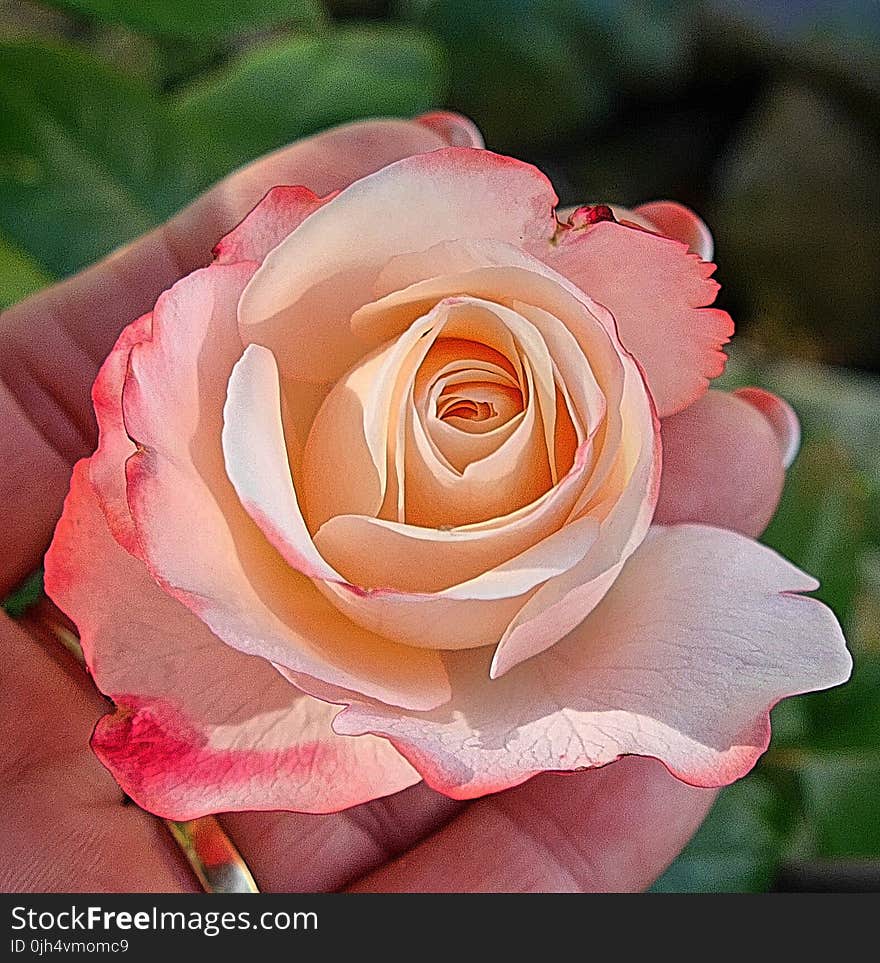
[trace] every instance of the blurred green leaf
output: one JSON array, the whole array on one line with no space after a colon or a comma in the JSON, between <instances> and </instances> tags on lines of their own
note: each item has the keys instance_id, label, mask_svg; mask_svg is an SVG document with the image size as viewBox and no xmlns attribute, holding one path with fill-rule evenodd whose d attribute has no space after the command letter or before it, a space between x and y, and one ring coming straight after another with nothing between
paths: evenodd
<instances>
[{"instance_id":1,"label":"blurred green leaf","mask_svg":"<svg viewBox=\"0 0 880 963\"><path fill-rule=\"evenodd\" d=\"M859 583L858 558L866 543L867 525L867 487L847 451L836 437L825 434L817 438L806 437L800 454L790 472L779 510L762 540L822 582L818 595L845 621L850 617Z\"/></svg>"},{"instance_id":2,"label":"blurred green leaf","mask_svg":"<svg viewBox=\"0 0 880 963\"><path fill-rule=\"evenodd\" d=\"M880 35L880 20L875 0L740 0L735 5L723 0L706 0L702 11L710 18L705 29L715 32L725 28L737 42L753 49L766 58L778 57L783 53L792 63L835 75L842 75L846 80L875 94L880 90L880 58L878 54Z\"/></svg>"},{"instance_id":3,"label":"blurred green leaf","mask_svg":"<svg viewBox=\"0 0 880 963\"><path fill-rule=\"evenodd\" d=\"M775 361L764 367L763 377L767 384L795 407L808 432L814 436L823 433L834 437L845 450L849 459L880 492L880 377L831 366L787 361Z\"/></svg>"},{"instance_id":4,"label":"blurred green leaf","mask_svg":"<svg viewBox=\"0 0 880 963\"><path fill-rule=\"evenodd\" d=\"M570 5L564 3L555 8L544 0L481 0L418 0L400 5L406 14L441 38L448 52L452 81L451 104L475 119L491 145L501 148L558 137L604 117L609 107L609 90L596 65L592 52L583 48L571 28Z\"/></svg>"},{"instance_id":5,"label":"blurred green leaf","mask_svg":"<svg viewBox=\"0 0 880 963\"><path fill-rule=\"evenodd\" d=\"M777 748L789 747L802 744L808 738L810 723L810 719L801 697L783 699L771 711L772 735L772 747Z\"/></svg>"},{"instance_id":6,"label":"blurred green leaf","mask_svg":"<svg viewBox=\"0 0 880 963\"><path fill-rule=\"evenodd\" d=\"M0 234L0 308L4 308L24 298L48 284L53 280L52 276L39 265L35 260L12 244Z\"/></svg>"},{"instance_id":7,"label":"blurred green leaf","mask_svg":"<svg viewBox=\"0 0 880 963\"><path fill-rule=\"evenodd\" d=\"M374 26L342 29L320 37L299 37L252 50L237 61L180 95L175 108L182 127L201 130L214 139L214 159L228 167L333 124L375 115L410 115L437 105L445 93L445 67L441 51L428 35L408 28Z\"/></svg>"},{"instance_id":8,"label":"blurred green leaf","mask_svg":"<svg viewBox=\"0 0 880 963\"><path fill-rule=\"evenodd\" d=\"M11 618L18 618L40 599L43 591L43 570L41 569L31 575L27 579L0 602L0 606Z\"/></svg>"},{"instance_id":9,"label":"blurred green leaf","mask_svg":"<svg viewBox=\"0 0 880 963\"><path fill-rule=\"evenodd\" d=\"M757 892L766 890L772 881L781 860L781 851L790 819L784 798L772 783L759 773L754 773L722 791L708 817L693 839L652 888L652 892Z\"/></svg>"},{"instance_id":10,"label":"blurred green leaf","mask_svg":"<svg viewBox=\"0 0 880 963\"><path fill-rule=\"evenodd\" d=\"M880 821L877 817L880 794L880 754L811 753L798 760L797 769L802 784L809 830L801 845L809 856L821 858L845 858L880 857Z\"/></svg>"},{"instance_id":11,"label":"blurred green leaf","mask_svg":"<svg viewBox=\"0 0 880 963\"><path fill-rule=\"evenodd\" d=\"M231 36L281 25L314 25L322 20L322 12L319 0L198 0L51 0L55 5L64 7L78 13L113 23L120 23L155 34L200 39Z\"/></svg>"},{"instance_id":12,"label":"blurred green leaf","mask_svg":"<svg viewBox=\"0 0 880 963\"><path fill-rule=\"evenodd\" d=\"M618 76L631 88L667 86L679 80L691 65L692 26L696 5L692 0L569 0L572 11L572 25L592 41L592 49L603 51Z\"/></svg>"},{"instance_id":13,"label":"blurred green leaf","mask_svg":"<svg viewBox=\"0 0 880 963\"><path fill-rule=\"evenodd\" d=\"M854 667L851 679L845 684L832 690L803 697L799 700L810 720L809 732L799 741L802 747L858 752L880 751L880 659L857 651L854 654ZM880 807L880 781L876 790Z\"/></svg>"},{"instance_id":14,"label":"blurred green leaf","mask_svg":"<svg viewBox=\"0 0 880 963\"><path fill-rule=\"evenodd\" d=\"M205 174L200 159L208 152L195 144L196 131L177 129L163 104L140 84L73 48L32 43L0 44L0 228L12 241L58 275L69 273L149 229L188 200L204 184Z\"/></svg>"},{"instance_id":15,"label":"blurred green leaf","mask_svg":"<svg viewBox=\"0 0 880 963\"><path fill-rule=\"evenodd\" d=\"M453 80L452 105L473 117L494 147L510 149L541 143L592 127L605 118L619 93L662 87L666 93L689 73L692 57L692 2L686 0L485 0L398 0L397 9L403 16L435 32L448 49Z\"/></svg>"},{"instance_id":16,"label":"blurred green leaf","mask_svg":"<svg viewBox=\"0 0 880 963\"><path fill-rule=\"evenodd\" d=\"M803 358L841 364L880 365L880 339L876 337L880 290L880 191L880 148L863 113L849 110L819 85L800 80L772 84L739 130L717 168L714 189L717 207L705 211L716 237L727 293L740 303L742 313L751 320L749 333L780 357L790 358L796 353Z\"/></svg>"}]
</instances>

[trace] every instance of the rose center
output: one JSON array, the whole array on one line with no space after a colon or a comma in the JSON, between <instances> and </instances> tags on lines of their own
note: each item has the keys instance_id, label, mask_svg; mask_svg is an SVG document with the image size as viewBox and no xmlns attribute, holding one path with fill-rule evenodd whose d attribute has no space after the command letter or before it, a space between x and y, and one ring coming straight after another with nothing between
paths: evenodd
<instances>
[{"instance_id":1,"label":"rose center","mask_svg":"<svg viewBox=\"0 0 880 963\"><path fill-rule=\"evenodd\" d=\"M447 379L435 390L436 398L434 409L437 418L445 424L471 434L481 434L506 424L523 410L522 393L518 386L480 380L481 375L485 376L485 372L473 371L454 379ZM473 376L474 380L465 381L460 378Z\"/></svg>"}]
</instances>

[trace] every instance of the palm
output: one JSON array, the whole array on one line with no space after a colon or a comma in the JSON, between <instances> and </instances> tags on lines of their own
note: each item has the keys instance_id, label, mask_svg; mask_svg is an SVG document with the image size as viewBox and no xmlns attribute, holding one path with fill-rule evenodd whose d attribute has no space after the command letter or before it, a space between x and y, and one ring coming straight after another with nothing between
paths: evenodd
<instances>
[{"instance_id":1,"label":"palm","mask_svg":"<svg viewBox=\"0 0 880 963\"><path fill-rule=\"evenodd\" d=\"M594 772L535 778L521 787L467 804L454 802L422 785L336 815L314 816L284 813L231 813L221 818L264 889L529 891L644 888L663 870L699 824L715 796L677 781L656 761L632 758ZM106 261L9 311L3 321L4 350L0 358L0 515L8 552L0 562L0 593L38 565L58 515L74 461L92 450L95 439L88 392L100 363L124 324L151 307L156 295L181 276L210 259L210 247L276 183L303 183L322 194L401 156L444 145L440 135L413 123L386 122L333 132L262 159L218 186L169 223ZM124 802L121 791L88 750L88 736L107 705L73 661L7 619L0 623L8 672L2 709L4 732L16 735L4 741L0 786L6 823L0 846L0 888L7 890L174 890L196 886L160 821ZM748 527L739 516L755 514L756 492L741 490L725 507L732 527Z\"/></svg>"}]
</instances>

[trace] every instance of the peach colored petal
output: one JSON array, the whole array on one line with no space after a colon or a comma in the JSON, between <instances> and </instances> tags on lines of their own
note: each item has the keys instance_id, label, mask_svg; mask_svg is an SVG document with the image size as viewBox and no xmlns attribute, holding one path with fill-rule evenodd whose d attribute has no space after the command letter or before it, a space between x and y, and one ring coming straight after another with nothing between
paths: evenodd
<instances>
[{"instance_id":1,"label":"peach colored petal","mask_svg":"<svg viewBox=\"0 0 880 963\"><path fill-rule=\"evenodd\" d=\"M511 622L497 646L490 669L493 678L499 677L513 667L554 645L593 611L617 578L624 563L643 541L653 516L660 484L661 458L659 426L653 407L645 404L644 385L639 374L630 370L627 374L621 408L624 427L620 444L616 449L612 469L602 485L587 488L588 498L578 503L574 512L600 521L600 530L592 549L582 560L563 574L540 587Z\"/></svg>"},{"instance_id":2,"label":"peach colored petal","mask_svg":"<svg viewBox=\"0 0 880 963\"><path fill-rule=\"evenodd\" d=\"M442 366L451 371L457 370L456 359L463 364L480 358L486 349L493 351L507 364L507 370L513 378L507 380L518 388L527 410L525 420L534 424L526 431L522 423L517 427L517 434L529 436L517 440L516 445L521 449L538 427L543 433L545 454L549 455L552 480L557 481L553 452L556 412L553 362L541 334L523 316L499 303L465 295L447 300L450 304L441 335L443 340L433 346L417 373L413 389L413 405L424 407L424 392L439 374ZM432 432L428 430L434 419L430 417L420 419L423 428L430 438ZM500 446L495 446L482 457L487 459L495 452L500 453ZM461 444L468 445L460 430L454 433ZM483 461L479 456L466 459L468 465ZM467 471L466 467L459 470L462 475Z\"/></svg>"},{"instance_id":3,"label":"peach colored petal","mask_svg":"<svg viewBox=\"0 0 880 963\"><path fill-rule=\"evenodd\" d=\"M698 522L732 528L756 538L765 529L777 507L784 482L783 459L773 426L760 411L741 397L718 391L711 391L693 405L662 423L664 462L655 520L659 523Z\"/></svg>"},{"instance_id":4,"label":"peach colored petal","mask_svg":"<svg viewBox=\"0 0 880 963\"><path fill-rule=\"evenodd\" d=\"M448 682L437 654L400 647L356 628L319 594L311 581L285 563L243 508L226 473L221 441L223 409L230 375L243 350L235 321L235 305L255 265L212 265L185 278L156 302L152 340L139 343L132 351L123 396L126 425L139 450L127 460L128 497L145 563L160 585L194 611L226 644L292 669L300 687L345 699L353 691L399 705L438 705L448 697Z\"/></svg>"},{"instance_id":5,"label":"peach colored petal","mask_svg":"<svg viewBox=\"0 0 880 963\"><path fill-rule=\"evenodd\" d=\"M460 471L438 458L422 423L413 417L408 424L411 433L405 444L405 470L406 486L403 517L409 524L427 528L459 528L504 517L536 502L553 487L546 441L540 429L541 420L535 403L531 403L505 444L499 446L484 457L472 460Z\"/></svg>"},{"instance_id":6,"label":"peach colored petal","mask_svg":"<svg viewBox=\"0 0 880 963\"><path fill-rule=\"evenodd\" d=\"M661 417L669 416L691 404L706 391L709 380L721 374L727 358L721 349L732 333L734 325L726 312L708 307L714 300L719 285L709 277L715 269L687 251L685 244L607 220L582 229L565 231L556 245L530 246L532 251L613 313L623 343L642 365Z\"/></svg>"},{"instance_id":7,"label":"peach colored petal","mask_svg":"<svg viewBox=\"0 0 880 963\"><path fill-rule=\"evenodd\" d=\"M457 649L497 644L507 627L534 589L566 573L580 562L595 544L600 526L592 518L582 518L571 522L511 559L496 565L469 580L460 579L450 587L429 593L400 588L356 592L341 584L325 583L322 587L328 597L357 624L400 642L420 648ZM386 550L383 556L393 570L403 568L407 560L405 555L393 556L394 548L407 547L406 526L397 526L372 519L348 516L334 518L323 527L316 540L319 544L361 538L376 550Z\"/></svg>"},{"instance_id":8,"label":"peach colored petal","mask_svg":"<svg viewBox=\"0 0 880 963\"><path fill-rule=\"evenodd\" d=\"M230 381L223 436L228 474L249 513L289 563L312 578L343 579L327 563L312 542L299 511L286 462L281 432L277 371L269 350L252 344L234 368ZM366 593L346 585L322 587L329 598L361 626L395 640L429 647L438 629L441 647L449 647L451 634L461 632L469 645L495 643L517 607L510 605L494 607L505 612L493 635L486 633L491 614L481 605L471 606L469 628L466 634L464 606L445 602L441 608L450 618L440 621L430 598L401 598L399 593ZM466 600L519 596L579 561L588 549L598 525L587 519L565 528L515 559L494 569L472 584L459 585L443 595L445 599ZM338 544L345 546L367 542L364 532L351 527L353 523L375 523L374 519L341 516L331 519L322 530L339 531ZM379 545L373 537L369 554L374 570L386 575L395 568L388 546ZM412 563L403 558L397 560L410 572ZM358 579L354 585L368 587L367 579Z\"/></svg>"},{"instance_id":9,"label":"peach colored petal","mask_svg":"<svg viewBox=\"0 0 880 963\"><path fill-rule=\"evenodd\" d=\"M620 402L624 368L635 370L634 364L617 338L615 323L610 313L553 270L519 249L503 243L482 241L465 244L442 244L421 253L402 256L390 262L376 283L377 300L361 308L351 319L353 332L369 344L380 344L396 336L427 306L461 292L518 308L541 332L546 339L553 337L551 354L558 365L566 358L580 357L580 375L573 377L571 367L560 379L571 392L577 387L586 389L594 377L604 401L597 405L597 393L592 387L593 403L582 398L582 406L609 415L605 433L604 456L591 471L594 486L600 485L610 467L619 439L619 418L614 414ZM588 359L591 375L584 366L583 359ZM436 270L453 272L435 275ZM581 346L572 352L572 343Z\"/></svg>"},{"instance_id":10,"label":"peach colored petal","mask_svg":"<svg viewBox=\"0 0 880 963\"><path fill-rule=\"evenodd\" d=\"M512 333L490 309L475 308L476 315L484 322L478 334L467 309L449 316L440 337L430 347L417 371L400 413L399 437L394 442L404 447L415 428L411 422L417 420L422 442L427 445L430 457L449 471L462 475L470 464L492 455L520 429L524 420L535 421L531 370L527 372ZM490 416L469 420L456 414L457 409L480 399L495 411ZM401 499L397 520L404 520L403 503Z\"/></svg>"},{"instance_id":11,"label":"peach colored petal","mask_svg":"<svg viewBox=\"0 0 880 963\"><path fill-rule=\"evenodd\" d=\"M500 646L492 671L499 674L511 666L555 643L567 631L579 623L607 590L628 554L639 544L651 520L659 479L658 425L647 394L642 373L617 340L614 320L605 310L548 267L509 245L481 241L463 245L440 245L423 253L406 255L391 262L377 281L379 300L361 309L352 320L353 329L368 342L389 337L415 312L433 299L459 291L514 303L535 324L551 345L555 360L579 355L589 360L607 403L602 449L572 510L575 516L596 512L604 521L605 535L597 540L595 550L569 572L541 587L514 618ZM626 438L620 406L628 409ZM566 384L578 384L570 369ZM431 276L436 269L458 273Z\"/></svg>"},{"instance_id":12,"label":"peach colored petal","mask_svg":"<svg viewBox=\"0 0 880 963\"><path fill-rule=\"evenodd\" d=\"M405 586L407 590L422 593L438 592L473 578L519 555L560 528L568 517L582 484L582 475L586 462L586 453L582 453L581 459L560 483L533 505L488 524L446 529L425 528L367 516L335 516L317 531L315 541L323 556L349 573L351 582L372 581L380 570L386 585ZM382 559L381 567L376 566L376 558Z\"/></svg>"},{"instance_id":13,"label":"peach colored petal","mask_svg":"<svg viewBox=\"0 0 880 963\"><path fill-rule=\"evenodd\" d=\"M268 256L243 296L238 318L245 341L262 343L274 352L284 378L323 382L335 380L362 355L363 350L346 325L352 313L371 298L371 287L386 262L396 255L425 248L442 241L493 238L519 243L525 238L549 239L555 227L555 194L545 176L529 165L476 148L449 148L407 158L353 184L311 216ZM305 337L310 351L300 350Z\"/></svg>"},{"instance_id":14,"label":"peach colored petal","mask_svg":"<svg viewBox=\"0 0 880 963\"><path fill-rule=\"evenodd\" d=\"M580 392L580 409L584 420L591 425L619 404L627 354L617 336L615 321L609 312L561 275L527 253L508 244L485 240L466 243L441 244L422 252L401 256L390 261L375 283L377 300L362 307L351 319L352 331L367 344L380 344L398 335L425 306L463 293L511 307L528 318L550 346L554 364L567 366L560 370L560 382L570 392ZM610 454L616 445L612 429L607 447Z\"/></svg>"},{"instance_id":15,"label":"peach colored petal","mask_svg":"<svg viewBox=\"0 0 880 963\"><path fill-rule=\"evenodd\" d=\"M46 562L47 590L78 625L88 667L99 688L116 703L116 712L100 720L92 742L95 751L129 796L145 809L167 818L188 819L220 811L285 809L303 812L331 812L401 790L420 778L385 739L337 737L329 725L338 708L305 695L287 682L265 661L239 653L216 638L189 610L159 589L141 562L126 553L111 537L89 480L89 462L81 461L75 469L72 486Z\"/></svg>"},{"instance_id":16,"label":"peach colored petal","mask_svg":"<svg viewBox=\"0 0 880 963\"><path fill-rule=\"evenodd\" d=\"M525 413L508 440L481 458L470 458L461 472L438 456L424 423L419 418L409 417L406 424L404 466L405 476L404 519L411 524L430 528L459 527L505 516L541 497L554 484L555 464L551 464L555 426L555 391L552 361L545 343L536 329L515 312L499 304L463 296L450 303L442 332L452 339L467 338L485 344L500 341L501 330L511 336L526 382L523 389L527 399Z\"/></svg>"},{"instance_id":17,"label":"peach colored petal","mask_svg":"<svg viewBox=\"0 0 880 963\"><path fill-rule=\"evenodd\" d=\"M414 417L418 419L438 458L460 475L471 462L485 458L507 441L524 418L523 391L507 371L486 361L471 361L469 367L463 367L465 362L452 361L435 371L425 372L433 351L426 359L417 374L413 392ZM490 410L485 417L458 416L457 411L470 405L482 405Z\"/></svg>"},{"instance_id":18,"label":"peach colored petal","mask_svg":"<svg viewBox=\"0 0 880 963\"><path fill-rule=\"evenodd\" d=\"M396 430L396 411L417 368L438 334L449 307L441 303L424 315L416 318L401 337L368 355L352 368L333 387L316 415L305 446L302 471L303 509L312 532L336 514L378 514L387 498L390 433Z\"/></svg>"},{"instance_id":19,"label":"peach colored petal","mask_svg":"<svg viewBox=\"0 0 880 963\"><path fill-rule=\"evenodd\" d=\"M495 644L528 595L476 600L464 600L450 597L443 593L427 594L408 593L390 590L370 593L354 593L337 583L325 582L321 587L324 594L355 624L398 641L415 652L466 649ZM356 695L348 702L359 701Z\"/></svg>"},{"instance_id":20,"label":"peach colored petal","mask_svg":"<svg viewBox=\"0 0 880 963\"><path fill-rule=\"evenodd\" d=\"M247 261L262 263L270 251L280 243L309 216L333 198L338 192L320 198L304 186L278 186L272 188L248 215L214 247L214 256L220 264Z\"/></svg>"},{"instance_id":21,"label":"peach colored petal","mask_svg":"<svg viewBox=\"0 0 880 963\"><path fill-rule=\"evenodd\" d=\"M488 656L482 649L446 655L455 694L448 705L428 713L399 713L358 703L334 719L334 730L346 734L374 732L388 737L433 787L455 798L471 798L518 784L541 771L581 769L604 765L628 753L659 758L678 778L697 786L724 786L748 772L769 742L769 709L782 697L837 685L847 679L852 665L836 617L820 602L794 594L814 590L816 582L765 547L728 531L691 525L655 530L633 556L599 606L567 639L496 680L488 679Z\"/></svg>"},{"instance_id":22,"label":"peach colored petal","mask_svg":"<svg viewBox=\"0 0 880 963\"><path fill-rule=\"evenodd\" d=\"M589 359L607 403L601 448L585 486L583 473L578 473L578 492L568 514L570 518L594 515L602 521L605 534L581 562L563 575L549 580L527 600L504 636L494 670L499 673L552 644L584 618L613 581L623 560L638 544L648 527L657 495L659 465L658 428L640 370L616 340L613 318L550 269L510 246L477 242L466 246L448 245L393 261L376 286L379 292L400 283L414 282L361 309L353 320L354 329L369 342L389 337L434 299L459 291L509 300L538 327L566 375L562 380L579 388L586 380L575 359ZM336 539L350 566L359 546L364 565L359 574L375 571L375 558L420 559L417 541L408 532L380 524L384 536L412 542L393 551L375 549L366 535ZM420 562L395 573L407 588L443 589L444 585L411 582L441 573L452 578L456 560L464 558L461 545L440 542L437 550ZM460 273L430 277L431 263ZM588 393L580 398L580 407L596 409L595 397ZM507 537L504 521L492 522L492 531ZM322 551L340 567L333 548L322 543ZM541 310L517 300L521 297L540 302ZM368 531L376 522L357 522ZM374 602L357 600L361 610ZM487 526L473 526L474 531L488 531ZM473 267L489 260L491 267Z\"/></svg>"},{"instance_id":23,"label":"peach colored petal","mask_svg":"<svg viewBox=\"0 0 880 963\"><path fill-rule=\"evenodd\" d=\"M540 497L553 484L547 445L552 445L555 419L555 386L552 360L538 330L505 306L461 296L423 305L428 313L410 312L405 330L354 367L333 387L312 426L303 461L303 510L312 531L337 514L387 515L426 527L458 526L506 515ZM522 352L535 376L535 405L530 405L507 445L499 446L483 459L472 459L462 472L445 462L431 441L421 420L411 416L418 372L440 336L474 341L504 354ZM388 465L393 465L396 479L389 478Z\"/></svg>"},{"instance_id":24,"label":"peach colored petal","mask_svg":"<svg viewBox=\"0 0 880 963\"><path fill-rule=\"evenodd\" d=\"M711 261L714 251L714 243L711 233L703 220L694 212L678 202L661 200L642 204L634 208L634 213L641 218L646 219L653 228L660 233L688 245L689 249L705 261Z\"/></svg>"},{"instance_id":25,"label":"peach colored petal","mask_svg":"<svg viewBox=\"0 0 880 963\"><path fill-rule=\"evenodd\" d=\"M224 414L222 442L227 474L245 509L271 543L291 566L311 578L341 579L318 552L304 521L293 484L282 423L281 394L277 365L270 351L258 345L250 345L234 367L230 376Z\"/></svg>"}]
</instances>

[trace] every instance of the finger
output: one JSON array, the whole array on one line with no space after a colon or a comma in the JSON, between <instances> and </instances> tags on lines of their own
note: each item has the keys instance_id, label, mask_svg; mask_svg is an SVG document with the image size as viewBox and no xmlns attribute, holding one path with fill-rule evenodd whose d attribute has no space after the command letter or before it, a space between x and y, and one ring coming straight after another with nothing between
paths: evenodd
<instances>
[{"instance_id":1,"label":"finger","mask_svg":"<svg viewBox=\"0 0 880 963\"><path fill-rule=\"evenodd\" d=\"M166 224L84 272L12 308L3 315L0 332L4 347L0 360L0 522L9 547L0 566L0 593L5 592L37 564L60 512L73 461L95 448L95 427L89 394L97 369L124 325L151 308L158 294L183 275L210 261L212 246L252 208L271 186L281 183L302 184L323 195L397 159L448 144L435 125L404 121L371 121L335 129L273 153L227 178Z\"/></svg>"},{"instance_id":2,"label":"finger","mask_svg":"<svg viewBox=\"0 0 880 963\"><path fill-rule=\"evenodd\" d=\"M90 733L106 705L79 669L60 648L54 657L10 619L0 616L0 645L4 654L4 697L0 706L1 729L6 735L0 767L0 891L9 892L179 891L199 888L161 822L131 805L125 805L122 793L88 748Z\"/></svg>"},{"instance_id":3,"label":"finger","mask_svg":"<svg viewBox=\"0 0 880 963\"><path fill-rule=\"evenodd\" d=\"M465 807L464 803L450 799L420 783L400 793L328 816L287 813L229 813L222 817L223 826L244 855L261 891L308 892L338 890L405 851L442 826Z\"/></svg>"},{"instance_id":4,"label":"finger","mask_svg":"<svg viewBox=\"0 0 880 963\"><path fill-rule=\"evenodd\" d=\"M753 537L760 535L769 523L778 505L785 478L784 457L791 444L755 404L737 395L711 391L693 405L662 422L663 466L658 504L654 518L659 523L700 522L733 529Z\"/></svg>"},{"instance_id":5,"label":"finger","mask_svg":"<svg viewBox=\"0 0 880 963\"><path fill-rule=\"evenodd\" d=\"M735 396L747 402L758 410L768 421L773 429L780 447L784 468L789 468L798 454L801 440L801 431L799 419L793 408L783 399L765 389L754 387L743 387L732 392Z\"/></svg>"},{"instance_id":6,"label":"finger","mask_svg":"<svg viewBox=\"0 0 880 963\"><path fill-rule=\"evenodd\" d=\"M691 787L674 778L658 761L630 756L605 768L577 774L538 776L517 788L478 800L452 822L401 857L365 876L350 888L353 892L557 892L642 891L665 869L698 827L714 800L715 791Z\"/></svg>"}]
</instances>

